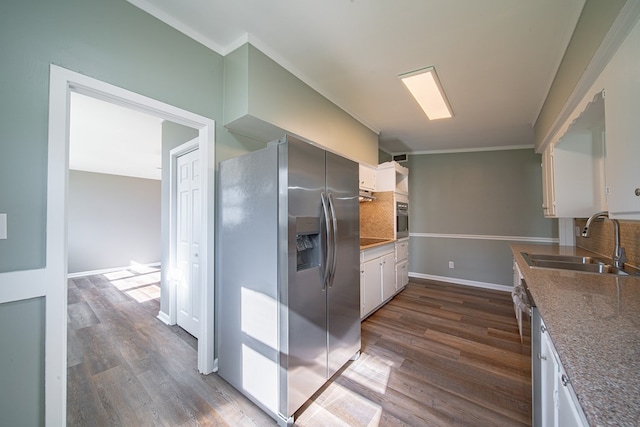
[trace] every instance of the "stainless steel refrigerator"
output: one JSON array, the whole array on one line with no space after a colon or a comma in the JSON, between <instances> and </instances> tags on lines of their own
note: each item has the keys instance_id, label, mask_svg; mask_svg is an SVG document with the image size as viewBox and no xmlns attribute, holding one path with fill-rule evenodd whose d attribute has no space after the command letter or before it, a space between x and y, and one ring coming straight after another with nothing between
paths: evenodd
<instances>
[{"instance_id":1,"label":"stainless steel refrigerator","mask_svg":"<svg viewBox=\"0 0 640 427\"><path fill-rule=\"evenodd\" d=\"M291 424L295 412L350 359L358 358L360 346L359 227L358 164L292 136L287 136L261 150L221 162L219 170L219 203L216 294L217 308L217 344L220 375L283 425Z\"/></svg>"}]
</instances>

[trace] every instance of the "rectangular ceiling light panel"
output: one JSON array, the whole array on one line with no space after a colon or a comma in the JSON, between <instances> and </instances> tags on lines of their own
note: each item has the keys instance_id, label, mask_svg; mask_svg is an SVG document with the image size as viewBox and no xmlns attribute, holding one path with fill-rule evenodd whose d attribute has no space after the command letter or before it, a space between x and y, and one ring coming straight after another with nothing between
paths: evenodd
<instances>
[{"instance_id":1,"label":"rectangular ceiling light panel","mask_svg":"<svg viewBox=\"0 0 640 427\"><path fill-rule=\"evenodd\" d=\"M453 114L438 78L434 67L429 67L399 75L399 77L414 97L430 120L449 118L453 116Z\"/></svg>"}]
</instances>

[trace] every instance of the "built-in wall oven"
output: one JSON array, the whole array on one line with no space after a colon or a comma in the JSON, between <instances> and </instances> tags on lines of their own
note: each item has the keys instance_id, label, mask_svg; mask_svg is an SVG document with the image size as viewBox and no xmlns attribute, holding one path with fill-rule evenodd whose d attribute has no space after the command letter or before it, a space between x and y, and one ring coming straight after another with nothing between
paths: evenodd
<instances>
[{"instance_id":1,"label":"built-in wall oven","mask_svg":"<svg viewBox=\"0 0 640 427\"><path fill-rule=\"evenodd\" d=\"M409 237L409 218L408 201L396 201L396 239L399 239Z\"/></svg>"}]
</instances>

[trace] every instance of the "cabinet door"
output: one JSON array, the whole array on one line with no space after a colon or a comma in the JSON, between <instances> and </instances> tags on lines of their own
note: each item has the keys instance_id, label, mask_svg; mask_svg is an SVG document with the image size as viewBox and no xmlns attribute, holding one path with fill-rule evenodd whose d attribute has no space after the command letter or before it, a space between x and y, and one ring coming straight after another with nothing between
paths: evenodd
<instances>
[{"instance_id":1,"label":"cabinet door","mask_svg":"<svg viewBox=\"0 0 640 427\"><path fill-rule=\"evenodd\" d=\"M637 116L640 109L640 57L637 52L640 44L640 24L637 24L612 59L607 67L606 74L606 95L605 99L606 119L606 162L607 184L610 192L607 196L608 208L611 214L618 218L625 219L640 219L640 189L640 168L637 163L640 158L640 121Z\"/></svg>"},{"instance_id":2,"label":"cabinet door","mask_svg":"<svg viewBox=\"0 0 640 427\"><path fill-rule=\"evenodd\" d=\"M381 276L381 258L376 258L363 263L364 289L363 302L362 301L363 307L362 311L363 313L363 317L369 314L375 308L382 303Z\"/></svg>"},{"instance_id":3,"label":"cabinet door","mask_svg":"<svg viewBox=\"0 0 640 427\"><path fill-rule=\"evenodd\" d=\"M541 400L542 426L556 426L557 412L557 391L558 367L551 342L548 333L545 332L544 326L542 326L540 359L541 357Z\"/></svg>"},{"instance_id":4,"label":"cabinet door","mask_svg":"<svg viewBox=\"0 0 640 427\"><path fill-rule=\"evenodd\" d=\"M359 188L362 189L372 191L376 191L376 170L364 165L359 165Z\"/></svg>"},{"instance_id":5,"label":"cabinet door","mask_svg":"<svg viewBox=\"0 0 640 427\"><path fill-rule=\"evenodd\" d=\"M549 145L544 151L542 157L542 178L543 200L542 206L545 217L555 217L556 214L555 209L555 204L553 168L553 146Z\"/></svg>"},{"instance_id":6,"label":"cabinet door","mask_svg":"<svg viewBox=\"0 0 640 427\"><path fill-rule=\"evenodd\" d=\"M572 389L567 377L564 373L559 372L558 391L558 411L557 426L566 427L579 427L586 426L586 420L584 420L577 402L574 401L575 394Z\"/></svg>"},{"instance_id":7,"label":"cabinet door","mask_svg":"<svg viewBox=\"0 0 640 427\"><path fill-rule=\"evenodd\" d=\"M408 284L408 261L406 260L396 264L396 289L400 289Z\"/></svg>"},{"instance_id":8,"label":"cabinet door","mask_svg":"<svg viewBox=\"0 0 640 427\"><path fill-rule=\"evenodd\" d=\"M365 296L366 292L365 283L365 276L364 263L360 262L360 306L361 320L365 315Z\"/></svg>"},{"instance_id":9,"label":"cabinet door","mask_svg":"<svg viewBox=\"0 0 640 427\"><path fill-rule=\"evenodd\" d=\"M384 301L388 299L394 295L396 291L395 257L395 253L391 253L382 257L380 261L380 265L382 270L381 278L382 276L382 293L383 291L382 300Z\"/></svg>"},{"instance_id":10,"label":"cabinet door","mask_svg":"<svg viewBox=\"0 0 640 427\"><path fill-rule=\"evenodd\" d=\"M578 427L588 425L574 392L565 373L551 340L543 324L542 328L541 339L541 400L542 426L569 427Z\"/></svg>"}]
</instances>

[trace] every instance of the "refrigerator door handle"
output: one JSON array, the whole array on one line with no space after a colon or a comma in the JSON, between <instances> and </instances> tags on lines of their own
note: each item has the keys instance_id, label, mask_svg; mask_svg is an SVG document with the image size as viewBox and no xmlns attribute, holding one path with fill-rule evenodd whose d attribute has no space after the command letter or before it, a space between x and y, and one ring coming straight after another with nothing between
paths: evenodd
<instances>
[{"instance_id":1,"label":"refrigerator door handle","mask_svg":"<svg viewBox=\"0 0 640 427\"><path fill-rule=\"evenodd\" d=\"M331 219L328 207L328 202L324 192L321 192L321 198L322 206L325 222L326 240L324 258L325 265L324 266L324 271L322 276L323 284L323 291L326 289L330 274L330 265L331 267L330 257L332 252L331 249Z\"/></svg>"},{"instance_id":2,"label":"refrigerator door handle","mask_svg":"<svg viewBox=\"0 0 640 427\"><path fill-rule=\"evenodd\" d=\"M333 198L331 193L328 193L328 199L331 216L331 220L333 235L332 243L331 247L332 257L331 268L329 274L329 288L333 287L333 282L336 270L337 258L338 231L338 224L334 206Z\"/></svg>"}]
</instances>

